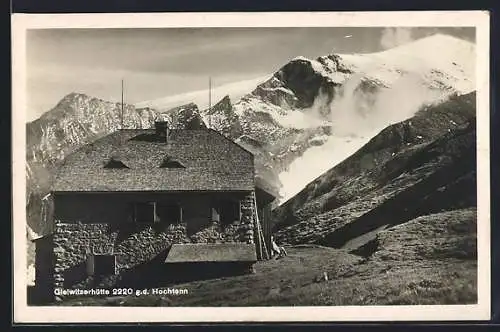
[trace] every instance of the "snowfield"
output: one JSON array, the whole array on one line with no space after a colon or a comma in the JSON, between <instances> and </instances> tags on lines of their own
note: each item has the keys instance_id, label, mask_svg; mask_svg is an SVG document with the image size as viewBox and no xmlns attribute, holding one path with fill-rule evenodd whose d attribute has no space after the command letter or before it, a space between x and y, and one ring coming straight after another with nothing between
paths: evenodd
<instances>
[{"instance_id":1,"label":"snowfield","mask_svg":"<svg viewBox=\"0 0 500 332\"><path fill-rule=\"evenodd\" d=\"M135 106L139 108L148 107L156 109L160 111L167 110L175 107L193 102L197 105L199 109L206 109L209 105L209 91L207 86L207 89L199 90L182 94L170 96L153 100L136 103ZM268 79L271 75L267 75L253 79L236 82L219 86L212 89L212 105L220 100L228 94L232 100L237 100L252 90L258 85Z\"/></svg>"},{"instance_id":2,"label":"snowfield","mask_svg":"<svg viewBox=\"0 0 500 332\"><path fill-rule=\"evenodd\" d=\"M373 132L366 135L357 137L339 136L331 135L323 145L310 147L302 156L294 160L290 165L287 170L279 174L280 179L283 185L282 189L280 193L283 197L279 203L284 203L303 189L305 185L311 182L319 176L351 155L379 132Z\"/></svg>"},{"instance_id":3,"label":"snowfield","mask_svg":"<svg viewBox=\"0 0 500 332\"><path fill-rule=\"evenodd\" d=\"M444 35L435 35L379 53L339 55L345 66L356 72L344 81L336 97L330 105L331 113L332 134L324 145L310 147L303 155L292 162L288 169L279 175L283 186L281 193L283 202L291 198L317 177L342 161L360 148L386 126L412 117L421 107L441 102L453 93L464 94L475 90L475 45L466 41ZM373 93L361 91L360 86L367 81L375 82L383 88ZM311 60L314 69L322 74L336 80L318 61ZM289 112L288 121L281 120L280 122L295 123L292 117L295 112ZM308 122L301 118L300 126Z\"/></svg>"},{"instance_id":4,"label":"snowfield","mask_svg":"<svg viewBox=\"0 0 500 332\"><path fill-rule=\"evenodd\" d=\"M290 198L311 181L349 156L386 126L412 117L419 108L445 100L453 93L464 94L475 90L475 44L448 35L436 34L385 51L368 54L340 54L324 56L314 60L299 56L290 61L309 63L312 69L328 81L340 86L335 92L335 97L327 107L331 108L329 118L322 117L318 109L325 104L324 96L318 95L312 107L305 109L290 109L287 105L276 104L263 100L261 96L250 93L260 84L273 79L273 88L262 88L266 92L273 93L280 92L296 99L294 92L286 86L279 86L280 81L271 75L221 86L213 89L212 96L215 103L228 94L233 102L235 112L243 126L261 126L263 131L269 128L267 124L253 122L251 114L267 114L274 127L301 129L332 126L332 135L327 139L309 140L310 146L304 153L293 161L279 176L283 186L282 190L283 200ZM136 104L139 108L147 106L162 110L190 102L196 103L200 109L208 108L208 90L202 90Z\"/></svg>"}]
</instances>

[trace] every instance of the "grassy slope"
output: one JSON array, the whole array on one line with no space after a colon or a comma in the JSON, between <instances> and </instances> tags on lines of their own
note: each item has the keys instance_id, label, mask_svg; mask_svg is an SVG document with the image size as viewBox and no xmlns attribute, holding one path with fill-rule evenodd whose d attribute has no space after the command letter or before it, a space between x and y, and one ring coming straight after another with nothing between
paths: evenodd
<instances>
[{"instance_id":1,"label":"grassy slope","mask_svg":"<svg viewBox=\"0 0 500 332\"><path fill-rule=\"evenodd\" d=\"M386 305L409 304L455 304L475 303L477 291L476 279L477 275L475 230L476 226L476 210L472 208L419 217L406 223L387 229L377 234L375 241L376 251L363 256L351 254L346 250L310 245L299 245L288 248L289 255L283 259L259 262L255 274L179 284L171 287L188 289L190 295L170 296L138 296L107 298L75 298L59 304L64 305L131 306L215 306L316 305ZM330 280L317 281L326 271Z\"/></svg>"}]
</instances>

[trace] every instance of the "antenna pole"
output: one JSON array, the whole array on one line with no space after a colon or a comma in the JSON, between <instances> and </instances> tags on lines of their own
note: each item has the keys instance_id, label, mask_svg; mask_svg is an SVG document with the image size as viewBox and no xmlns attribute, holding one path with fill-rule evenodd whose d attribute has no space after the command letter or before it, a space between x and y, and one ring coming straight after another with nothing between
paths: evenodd
<instances>
[{"instance_id":1,"label":"antenna pole","mask_svg":"<svg viewBox=\"0 0 500 332\"><path fill-rule=\"evenodd\" d=\"M122 78L121 83L121 127L119 128L124 129L123 121L124 109L124 82Z\"/></svg>"},{"instance_id":2,"label":"antenna pole","mask_svg":"<svg viewBox=\"0 0 500 332\"><path fill-rule=\"evenodd\" d=\"M208 125L209 129L211 126L211 122L210 118L211 112L211 78L209 75L209 100L208 117L208 123L209 121Z\"/></svg>"}]
</instances>

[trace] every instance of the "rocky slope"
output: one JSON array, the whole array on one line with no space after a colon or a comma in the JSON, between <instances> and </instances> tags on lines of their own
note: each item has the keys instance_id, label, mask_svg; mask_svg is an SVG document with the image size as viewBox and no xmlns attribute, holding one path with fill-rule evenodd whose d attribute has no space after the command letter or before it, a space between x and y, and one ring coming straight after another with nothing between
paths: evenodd
<instances>
[{"instance_id":1,"label":"rocky slope","mask_svg":"<svg viewBox=\"0 0 500 332\"><path fill-rule=\"evenodd\" d=\"M204 118L209 127L216 129L219 132L233 140L243 135L243 132L239 118L236 114L229 95L227 95L213 106L207 109L203 112Z\"/></svg>"},{"instance_id":2,"label":"rocky slope","mask_svg":"<svg viewBox=\"0 0 500 332\"><path fill-rule=\"evenodd\" d=\"M315 243L334 247L355 249L369 242L379 232L387 228L427 214L476 206L476 168L475 93L455 97L441 104L422 109L412 118L387 127L354 154L306 186L301 192L274 211L276 238L280 241L290 243Z\"/></svg>"},{"instance_id":3,"label":"rocky slope","mask_svg":"<svg viewBox=\"0 0 500 332\"><path fill-rule=\"evenodd\" d=\"M201 115L197 105L193 103L188 104L179 106L163 112L160 112L157 117L163 120L168 121L170 128L183 129L203 129L207 127Z\"/></svg>"}]
</instances>

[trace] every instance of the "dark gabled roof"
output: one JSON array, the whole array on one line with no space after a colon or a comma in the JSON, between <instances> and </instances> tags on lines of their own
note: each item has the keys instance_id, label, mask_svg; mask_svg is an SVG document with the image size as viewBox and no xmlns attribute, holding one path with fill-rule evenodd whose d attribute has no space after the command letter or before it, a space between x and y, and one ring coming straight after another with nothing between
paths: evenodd
<instances>
[{"instance_id":1,"label":"dark gabled roof","mask_svg":"<svg viewBox=\"0 0 500 332\"><path fill-rule=\"evenodd\" d=\"M172 263L217 262L253 262L257 261L256 250L254 244L236 243L223 243L219 244L173 244L164 263Z\"/></svg>"},{"instance_id":2,"label":"dark gabled roof","mask_svg":"<svg viewBox=\"0 0 500 332\"><path fill-rule=\"evenodd\" d=\"M154 129L132 130L127 129L115 132L79 149L67 157L57 171L52 191L57 192L102 192L125 191L239 191L254 190L254 174L253 155L235 143L213 130L170 130L169 143L157 136ZM166 157L176 161L185 167L170 168L161 166ZM129 168L104 168L111 158L121 162Z\"/></svg>"}]
</instances>

